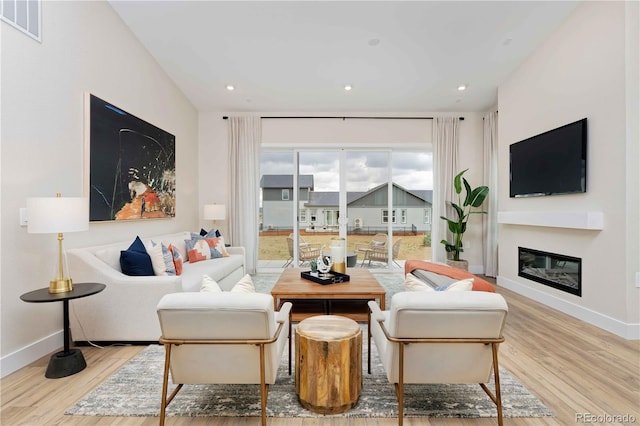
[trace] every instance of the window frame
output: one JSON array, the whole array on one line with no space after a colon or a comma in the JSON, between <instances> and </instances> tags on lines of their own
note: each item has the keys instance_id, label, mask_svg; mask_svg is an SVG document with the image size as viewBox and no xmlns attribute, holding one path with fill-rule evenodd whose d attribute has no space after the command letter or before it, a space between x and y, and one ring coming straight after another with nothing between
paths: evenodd
<instances>
[{"instance_id":1,"label":"window frame","mask_svg":"<svg viewBox=\"0 0 640 426\"><path fill-rule=\"evenodd\" d=\"M423 223L426 224L431 224L432 220L432 208L424 208Z\"/></svg>"},{"instance_id":2,"label":"window frame","mask_svg":"<svg viewBox=\"0 0 640 426\"><path fill-rule=\"evenodd\" d=\"M384 224L388 224L388 209L381 209L381 215L382 213L381 219L381 223ZM393 208L395 209L391 209L392 213L392 224L396 224L397 222L396 211L397 209Z\"/></svg>"},{"instance_id":3,"label":"window frame","mask_svg":"<svg viewBox=\"0 0 640 426\"><path fill-rule=\"evenodd\" d=\"M406 224L407 222L407 210L406 208L402 208L401 210L400 208L400 223L402 224Z\"/></svg>"}]
</instances>

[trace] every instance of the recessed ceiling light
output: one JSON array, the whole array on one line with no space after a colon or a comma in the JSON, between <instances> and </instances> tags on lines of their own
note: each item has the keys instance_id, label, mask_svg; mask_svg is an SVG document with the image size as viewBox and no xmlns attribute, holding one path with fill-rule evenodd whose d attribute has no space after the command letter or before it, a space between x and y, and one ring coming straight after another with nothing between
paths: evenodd
<instances>
[{"instance_id":1,"label":"recessed ceiling light","mask_svg":"<svg viewBox=\"0 0 640 426\"><path fill-rule=\"evenodd\" d=\"M457 87L457 88L459 91L463 91L467 89L467 85L466 84L462 84Z\"/></svg>"},{"instance_id":2,"label":"recessed ceiling light","mask_svg":"<svg viewBox=\"0 0 640 426\"><path fill-rule=\"evenodd\" d=\"M344 90L347 91L351 91L353 87L350 85L348 84L344 86Z\"/></svg>"},{"instance_id":3,"label":"recessed ceiling light","mask_svg":"<svg viewBox=\"0 0 640 426\"><path fill-rule=\"evenodd\" d=\"M226 87L226 88L228 91L232 91L235 90L235 86L234 86L230 84L229 83Z\"/></svg>"}]
</instances>

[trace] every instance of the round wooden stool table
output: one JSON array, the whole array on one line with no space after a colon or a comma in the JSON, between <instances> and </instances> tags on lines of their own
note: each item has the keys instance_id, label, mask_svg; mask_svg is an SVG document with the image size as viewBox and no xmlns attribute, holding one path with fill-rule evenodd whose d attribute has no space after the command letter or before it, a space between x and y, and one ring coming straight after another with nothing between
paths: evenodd
<instances>
[{"instance_id":1,"label":"round wooden stool table","mask_svg":"<svg viewBox=\"0 0 640 426\"><path fill-rule=\"evenodd\" d=\"M362 329L356 322L346 317L331 315L322 315L307 318L300 322L295 329L295 388L301 404L309 410L324 414L336 414L344 412L356 405L362 388Z\"/></svg>"}]
</instances>

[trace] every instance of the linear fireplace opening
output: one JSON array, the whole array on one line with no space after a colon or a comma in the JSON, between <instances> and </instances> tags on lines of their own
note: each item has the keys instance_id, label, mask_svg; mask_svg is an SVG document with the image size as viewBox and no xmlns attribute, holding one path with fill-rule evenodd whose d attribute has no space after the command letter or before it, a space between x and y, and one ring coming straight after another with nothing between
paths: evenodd
<instances>
[{"instance_id":1,"label":"linear fireplace opening","mask_svg":"<svg viewBox=\"0 0 640 426\"><path fill-rule=\"evenodd\" d=\"M518 257L519 261L518 274L520 276L549 286L581 297L581 267L582 259L574 257L526 248L518 247Z\"/></svg>"}]
</instances>

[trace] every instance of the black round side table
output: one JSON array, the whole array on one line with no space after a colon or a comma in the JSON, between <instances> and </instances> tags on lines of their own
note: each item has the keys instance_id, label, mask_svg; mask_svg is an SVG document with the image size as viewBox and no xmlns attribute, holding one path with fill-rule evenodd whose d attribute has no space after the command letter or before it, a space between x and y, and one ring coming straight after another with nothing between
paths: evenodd
<instances>
[{"instance_id":1,"label":"black round side table","mask_svg":"<svg viewBox=\"0 0 640 426\"><path fill-rule=\"evenodd\" d=\"M70 349L69 312L69 300L85 297L99 293L105 289L106 285L99 283L74 283L72 291L61 293L49 293L49 287L43 288L26 293L20 296L20 299L26 302L41 303L63 301L63 307L64 350L56 353L51 356L45 375L48 378L60 378L72 375L81 371L86 367L86 362L80 349Z\"/></svg>"}]
</instances>

